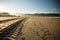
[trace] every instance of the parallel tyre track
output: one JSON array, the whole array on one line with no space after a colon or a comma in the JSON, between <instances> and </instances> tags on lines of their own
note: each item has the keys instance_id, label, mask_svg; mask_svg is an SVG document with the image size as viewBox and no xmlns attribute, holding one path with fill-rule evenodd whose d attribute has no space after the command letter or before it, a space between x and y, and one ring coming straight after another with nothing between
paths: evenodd
<instances>
[{"instance_id":1,"label":"parallel tyre track","mask_svg":"<svg viewBox=\"0 0 60 40\"><path fill-rule=\"evenodd\" d=\"M12 34L17 32L15 32L17 29L21 29L19 28L20 26L20 24L25 18L21 20L20 20L17 22L16 22L8 27L9 28L5 28L7 29L1 32L0 33L0 40L10 40L9 37L11 37ZM18 34L19 33L17 33L17 34Z\"/></svg>"}]
</instances>

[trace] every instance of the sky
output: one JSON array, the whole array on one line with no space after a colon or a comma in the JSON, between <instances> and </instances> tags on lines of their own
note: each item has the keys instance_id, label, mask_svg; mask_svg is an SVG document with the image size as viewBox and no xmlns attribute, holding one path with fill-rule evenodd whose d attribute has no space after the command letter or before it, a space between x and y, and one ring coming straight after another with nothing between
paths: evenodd
<instances>
[{"instance_id":1,"label":"sky","mask_svg":"<svg viewBox=\"0 0 60 40\"><path fill-rule=\"evenodd\" d=\"M0 0L0 12L9 12L10 14L23 13L33 13L31 14L36 13L60 13L59 10L60 12L60 0Z\"/></svg>"}]
</instances>

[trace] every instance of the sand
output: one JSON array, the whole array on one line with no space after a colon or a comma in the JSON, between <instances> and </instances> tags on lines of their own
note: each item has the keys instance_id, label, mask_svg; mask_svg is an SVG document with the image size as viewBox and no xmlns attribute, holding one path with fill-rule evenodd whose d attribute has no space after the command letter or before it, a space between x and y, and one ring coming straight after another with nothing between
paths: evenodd
<instances>
[{"instance_id":1,"label":"sand","mask_svg":"<svg viewBox=\"0 0 60 40\"><path fill-rule=\"evenodd\" d=\"M20 34L18 40L60 40L60 34L59 36L60 32L59 34L60 30L59 32L60 28L60 18L47 18L35 17L31 17L29 18L25 21L23 25L23 29L22 29Z\"/></svg>"}]
</instances>

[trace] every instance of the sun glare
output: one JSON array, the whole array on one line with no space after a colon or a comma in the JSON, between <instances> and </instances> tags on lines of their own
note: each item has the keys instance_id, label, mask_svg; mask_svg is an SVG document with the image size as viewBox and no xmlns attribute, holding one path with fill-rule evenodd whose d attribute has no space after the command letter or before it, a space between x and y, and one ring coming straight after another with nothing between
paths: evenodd
<instances>
[{"instance_id":1,"label":"sun glare","mask_svg":"<svg viewBox=\"0 0 60 40\"><path fill-rule=\"evenodd\" d=\"M0 5L0 12L4 12L5 8L5 6L4 5Z\"/></svg>"},{"instance_id":2,"label":"sun glare","mask_svg":"<svg viewBox=\"0 0 60 40\"><path fill-rule=\"evenodd\" d=\"M7 12L13 15L14 15L14 12L7 7L8 6L2 5L0 3L0 12Z\"/></svg>"}]
</instances>

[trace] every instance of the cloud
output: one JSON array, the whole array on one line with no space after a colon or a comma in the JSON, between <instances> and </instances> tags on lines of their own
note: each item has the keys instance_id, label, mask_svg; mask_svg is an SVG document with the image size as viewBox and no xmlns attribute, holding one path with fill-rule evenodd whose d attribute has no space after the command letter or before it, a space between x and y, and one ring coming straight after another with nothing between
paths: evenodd
<instances>
[{"instance_id":1,"label":"cloud","mask_svg":"<svg viewBox=\"0 0 60 40\"><path fill-rule=\"evenodd\" d=\"M57 8L53 8L53 10L57 10Z\"/></svg>"}]
</instances>

